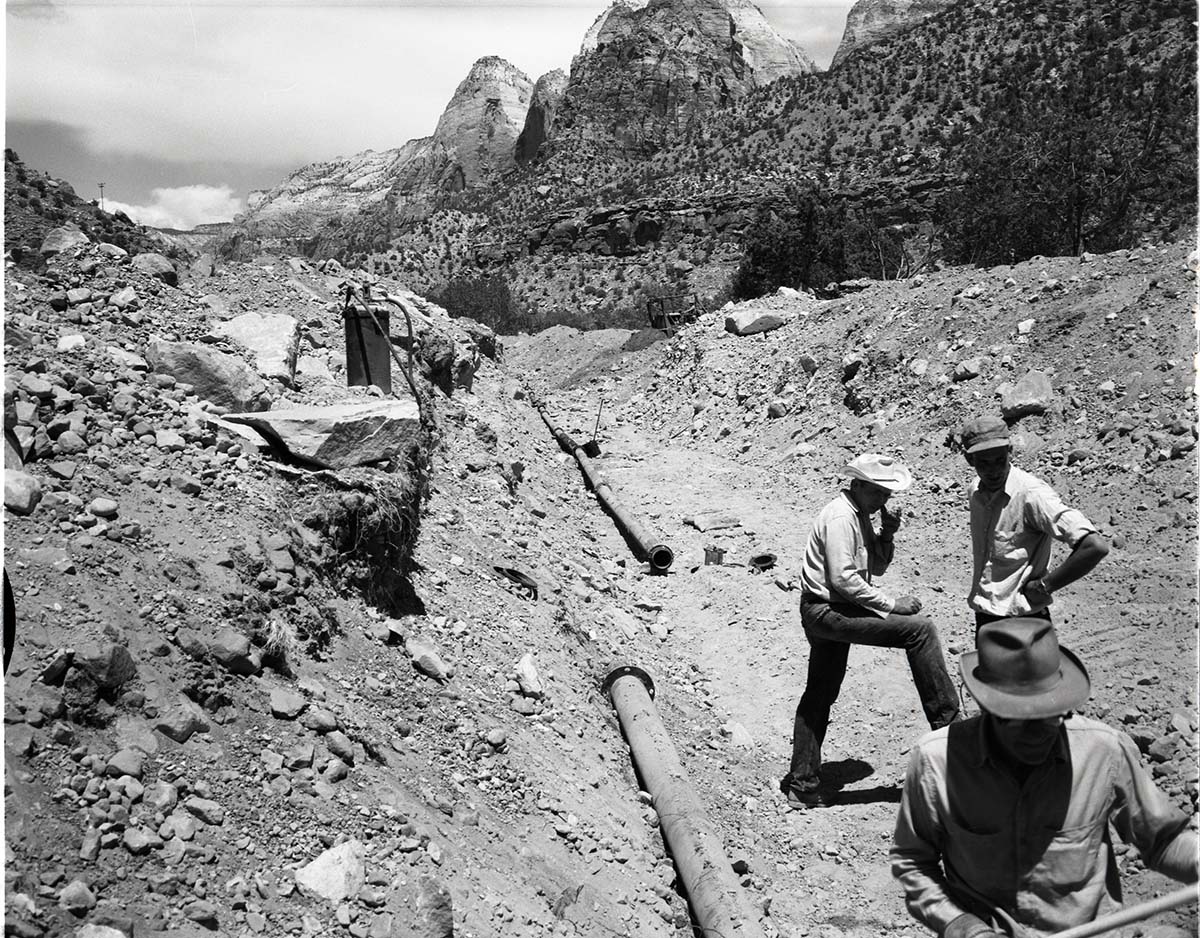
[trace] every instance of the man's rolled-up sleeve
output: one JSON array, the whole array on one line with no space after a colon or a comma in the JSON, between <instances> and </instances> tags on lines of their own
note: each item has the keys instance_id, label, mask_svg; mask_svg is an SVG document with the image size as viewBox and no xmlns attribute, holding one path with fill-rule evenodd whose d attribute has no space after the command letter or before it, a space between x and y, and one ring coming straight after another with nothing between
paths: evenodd
<instances>
[{"instance_id":1,"label":"man's rolled-up sleeve","mask_svg":"<svg viewBox=\"0 0 1200 938\"><path fill-rule=\"evenodd\" d=\"M948 895L946 880L942 869L940 844L944 834L937 810L937 782L919 745L911 754L908 767L890 855L892 872L905 891L907 908L913 917L941 936L947 926L965 912Z\"/></svg>"},{"instance_id":2,"label":"man's rolled-up sleeve","mask_svg":"<svg viewBox=\"0 0 1200 938\"><path fill-rule=\"evenodd\" d=\"M1147 866L1180 882L1195 883L1200 875L1200 859L1197 854L1198 844L1196 832L1188 828L1188 819L1154 783L1142 765L1136 745L1126 734L1120 733L1120 756L1114 769L1115 775L1114 783L1120 807L1114 821L1122 839L1135 845L1141 853Z\"/></svg>"},{"instance_id":3,"label":"man's rolled-up sleeve","mask_svg":"<svg viewBox=\"0 0 1200 938\"><path fill-rule=\"evenodd\" d=\"M1026 521L1031 527L1049 534L1057 540L1074 548L1086 535L1098 533L1091 521L1080 511L1065 505L1057 493L1048 485L1042 483L1033 487L1026 495Z\"/></svg>"}]
</instances>

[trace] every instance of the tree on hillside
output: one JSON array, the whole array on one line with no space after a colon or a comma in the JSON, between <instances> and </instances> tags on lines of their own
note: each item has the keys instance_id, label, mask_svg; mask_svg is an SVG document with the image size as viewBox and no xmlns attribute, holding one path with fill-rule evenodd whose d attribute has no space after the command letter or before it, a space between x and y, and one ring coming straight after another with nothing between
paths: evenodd
<instances>
[{"instance_id":1,"label":"tree on hillside","mask_svg":"<svg viewBox=\"0 0 1200 938\"><path fill-rule=\"evenodd\" d=\"M440 295L434 297L434 301L453 316L470 318L485 325L502 334L513 334L530 328L532 318L514 302L507 280L499 275L464 276L452 278Z\"/></svg>"},{"instance_id":2,"label":"tree on hillside","mask_svg":"<svg viewBox=\"0 0 1200 938\"><path fill-rule=\"evenodd\" d=\"M828 192L812 186L790 186L782 203L760 207L743 240L743 258L732 283L733 296L743 300L767 294L781 286L822 288L832 281L863 277L886 280L900 275L906 267L902 239L873 215L849 206L844 200L833 200Z\"/></svg>"},{"instance_id":3,"label":"tree on hillside","mask_svg":"<svg viewBox=\"0 0 1200 938\"><path fill-rule=\"evenodd\" d=\"M979 129L963 142L960 157L965 182L938 207L949 260L986 265L1024 259L1036 254L1057 255L1110 250L1136 242L1138 221L1154 206L1180 221L1195 214L1196 98L1192 49L1184 49L1152 74L1124 67L1123 54L1117 49L1082 57L1077 71L1054 82L1021 82L1011 73L999 82L1001 93L982 110Z\"/></svg>"}]
</instances>

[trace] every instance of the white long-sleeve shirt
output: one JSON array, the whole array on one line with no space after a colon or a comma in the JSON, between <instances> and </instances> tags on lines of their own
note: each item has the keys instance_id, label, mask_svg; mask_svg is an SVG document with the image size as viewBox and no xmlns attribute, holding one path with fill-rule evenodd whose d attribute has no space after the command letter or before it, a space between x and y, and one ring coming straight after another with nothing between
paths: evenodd
<instances>
[{"instance_id":1,"label":"white long-sleeve shirt","mask_svg":"<svg viewBox=\"0 0 1200 938\"><path fill-rule=\"evenodd\" d=\"M894 555L894 547L891 541L882 541L873 529L869 516L859 510L847 491L842 491L839 496L824 507L815 519L806 544L801 580L803 590L826 602L852 602L881 617L889 616L895 605L895 599L872 584L872 578L885 572Z\"/></svg>"}]
</instances>

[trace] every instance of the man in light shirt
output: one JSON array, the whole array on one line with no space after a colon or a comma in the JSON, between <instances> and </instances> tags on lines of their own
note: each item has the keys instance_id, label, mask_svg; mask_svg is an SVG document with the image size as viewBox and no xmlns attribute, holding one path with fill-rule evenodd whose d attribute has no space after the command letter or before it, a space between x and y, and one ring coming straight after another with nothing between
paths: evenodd
<instances>
[{"instance_id":1,"label":"man in light shirt","mask_svg":"<svg viewBox=\"0 0 1200 938\"><path fill-rule=\"evenodd\" d=\"M801 620L810 649L805 689L795 714L791 765L780 786L792 808L820 807L830 802L832 794L820 785L821 748L846 669L851 643L904 649L925 714L932 728L943 726L958 718L959 704L955 688L947 672L936 628L930 618L919 616L921 601L907 594L897 598L874 585L874 578L883 575L894 556L894 537L902 517L885 509L889 497L911 485L911 472L890 457L865 453L844 466L842 472L851 483L817 515L808 538L801 576ZM880 512L880 530L875 532L871 515Z\"/></svg>"},{"instance_id":2,"label":"man in light shirt","mask_svg":"<svg viewBox=\"0 0 1200 938\"><path fill-rule=\"evenodd\" d=\"M904 889L910 914L942 938L1002 938L1006 935L1048 936L1090 922L1120 905L1121 889L1109 828L1110 822L1125 843L1136 847L1147 867L1186 883L1198 881L1197 837L1184 814L1157 788L1143 767L1136 745L1127 735L1097 721L1072 714L1090 695L1090 682L1081 661L1058 643L1054 626L1045 619L1015 617L982 624L977 635L977 651L962 655L960 666L964 681L983 713L924 736L912 751L891 851L892 870Z\"/></svg>"},{"instance_id":3,"label":"man in light shirt","mask_svg":"<svg viewBox=\"0 0 1200 938\"><path fill-rule=\"evenodd\" d=\"M1033 615L1049 620L1052 594L1090 572L1109 551L1090 521L1077 510L1067 507L1048 484L1011 464L1011 447L1008 427L1000 417L986 416L969 421L960 431L965 458L978 475L969 492L970 524L973 554L973 577L968 602L975 614L977 627L1000 618ZM1052 570L1048 570L1053 540L1067 544L1072 552Z\"/></svg>"}]
</instances>

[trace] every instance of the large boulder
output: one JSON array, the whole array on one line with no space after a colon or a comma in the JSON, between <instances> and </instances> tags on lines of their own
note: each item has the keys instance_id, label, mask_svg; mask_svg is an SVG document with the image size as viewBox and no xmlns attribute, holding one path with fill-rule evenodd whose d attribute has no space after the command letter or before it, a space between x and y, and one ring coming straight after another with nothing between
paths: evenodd
<instances>
[{"instance_id":1,"label":"large boulder","mask_svg":"<svg viewBox=\"0 0 1200 938\"><path fill-rule=\"evenodd\" d=\"M251 426L299 460L327 468L340 469L380 461L405 451L416 438L420 426L418 405L412 400L383 400L325 406L304 406L258 413L227 414L226 420Z\"/></svg>"},{"instance_id":2,"label":"large boulder","mask_svg":"<svg viewBox=\"0 0 1200 938\"><path fill-rule=\"evenodd\" d=\"M290 386L294 383L299 342L299 324L295 318L286 314L249 312L218 323L212 329L212 335L234 339L253 352L260 375L279 380Z\"/></svg>"},{"instance_id":3,"label":"large boulder","mask_svg":"<svg viewBox=\"0 0 1200 938\"><path fill-rule=\"evenodd\" d=\"M173 376L177 381L190 384L198 397L206 399L223 410L241 412L265 410L271 404L271 397L264 382L253 369L236 357L200 344L172 342L156 339L148 343L147 358L155 371Z\"/></svg>"},{"instance_id":4,"label":"large boulder","mask_svg":"<svg viewBox=\"0 0 1200 938\"><path fill-rule=\"evenodd\" d=\"M1030 370L1015 385L1004 390L1001 396L1001 411L1004 418L1011 421L1030 415L1046 413L1053 401L1053 390L1049 377L1041 371Z\"/></svg>"},{"instance_id":5,"label":"large boulder","mask_svg":"<svg viewBox=\"0 0 1200 938\"><path fill-rule=\"evenodd\" d=\"M726 316L724 327L726 331L738 336L744 336L769 331L784 325L791 318L778 311L751 308L732 312Z\"/></svg>"},{"instance_id":6,"label":"large boulder","mask_svg":"<svg viewBox=\"0 0 1200 938\"><path fill-rule=\"evenodd\" d=\"M365 883L365 846L357 840L350 840L327 850L311 862L295 872L296 883L305 893L321 897L336 905L357 894Z\"/></svg>"},{"instance_id":7,"label":"large boulder","mask_svg":"<svg viewBox=\"0 0 1200 938\"><path fill-rule=\"evenodd\" d=\"M47 256L55 254L76 246L90 243L87 236L76 224L68 224L48 232L40 248L40 255Z\"/></svg>"},{"instance_id":8,"label":"large boulder","mask_svg":"<svg viewBox=\"0 0 1200 938\"><path fill-rule=\"evenodd\" d=\"M178 274L174 266L169 259L160 254L152 252L145 252L135 256L132 261L132 266L148 275L153 276L170 286L178 286Z\"/></svg>"}]
</instances>

